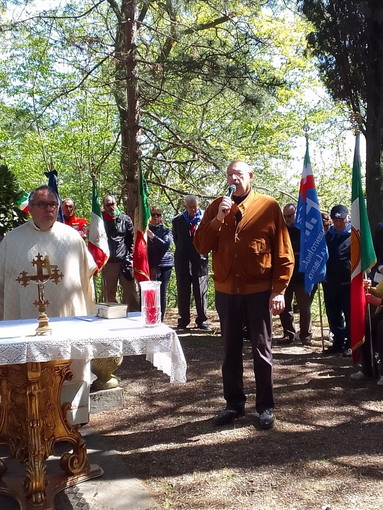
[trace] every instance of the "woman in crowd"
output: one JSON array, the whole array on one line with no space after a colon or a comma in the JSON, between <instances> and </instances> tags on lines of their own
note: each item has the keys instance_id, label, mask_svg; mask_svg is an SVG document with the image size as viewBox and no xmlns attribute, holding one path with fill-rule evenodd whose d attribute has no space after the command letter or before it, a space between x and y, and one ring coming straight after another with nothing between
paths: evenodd
<instances>
[{"instance_id":1,"label":"woman in crowd","mask_svg":"<svg viewBox=\"0 0 383 510\"><path fill-rule=\"evenodd\" d=\"M148 254L150 270L150 276L151 280L156 280L161 282L160 292L161 300L161 319L163 322L166 308L166 294L168 284L174 264L174 259L170 249L173 239L171 230L162 224L162 210L157 206L150 207L151 215L148 233Z\"/></svg>"}]
</instances>

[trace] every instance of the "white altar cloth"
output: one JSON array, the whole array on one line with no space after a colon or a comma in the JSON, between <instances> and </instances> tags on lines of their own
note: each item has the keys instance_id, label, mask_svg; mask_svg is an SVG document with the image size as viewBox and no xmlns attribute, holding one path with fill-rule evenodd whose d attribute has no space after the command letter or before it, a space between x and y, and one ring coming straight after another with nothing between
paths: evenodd
<instances>
[{"instance_id":1,"label":"white altar cloth","mask_svg":"<svg viewBox=\"0 0 383 510\"><path fill-rule=\"evenodd\" d=\"M0 321L0 365L15 364L23 364L27 362L46 362L51 360L70 359L87 359L137 355L146 355L147 360L170 377L170 382L178 383L186 382L186 362L182 348L176 333L169 327L163 324L152 328L144 327L142 316L139 312L130 314L128 318L110 319L99 318L94 316L50 318L49 323L53 333L42 336L35 336L35 331L38 324L35 319L4 321Z\"/></svg>"}]
</instances>

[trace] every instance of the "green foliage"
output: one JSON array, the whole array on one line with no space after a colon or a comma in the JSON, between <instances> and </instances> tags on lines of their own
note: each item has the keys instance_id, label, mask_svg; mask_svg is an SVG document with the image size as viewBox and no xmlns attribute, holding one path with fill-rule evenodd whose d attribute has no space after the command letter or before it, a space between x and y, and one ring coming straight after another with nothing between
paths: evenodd
<instances>
[{"instance_id":1,"label":"green foliage","mask_svg":"<svg viewBox=\"0 0 383 510\"><path fill-rule=\"evenodd\" d=\"M15 176L10 171L6 165L0 165L0 240L9 231L25 222L28 216L28 215L19 209L16 204L17 200L22 197L23 193L18 186Z\"/></svg>"},{"instance_id":2,"label":"green foliage","mask_svg":"<svg viewBox=\"0 0 383 510\"><path fill-rule=\"evenodd\" d=\"M359 112L365 120L367 101L367 90L366 86L369 74L369 62L367 17L370 11L367 0L344 0L340 1L316 0L301 0L302 10L304 14L316 30L308 34L308 41L313 53L317 58L319 70L324 81L333 97L348 104L352 112Z\"/></svg>"},{"instance_id":3,"label":"green foliage","mask_svg":"<svg viewBox=\"0 0 383 510\"><path fill-rule=\"evenodd\" d=\"M327 87L333 98L346 104L353 116L354 126L366 136L366 193L369 218L373 229L381 219L381 206L383 198L383 118L382 114L383 104L382 84L383 80L383 69L381 64L383 57L383 3L375 0L299 0L303 12L312 25L312 30L308 37L311 48L318 61L318 65Z\"/></svg>"},{"instance_id":4,"label":"green foliage","mask_svg":"<svg viewBox=\"0 0 383 510\"><path fill-rule=\"evenodd\" d=\"M228 162L234 159L245 159L255 168L254 186L284 202L286 196L297 196L301 167L300 163L293 176L286 174L297 139L302 137L302 127L307 116L317 141L337 113L327 99L312 98L312 91L320 85L312 61L305 56L307 23L291 11L280 10L278 2L268 3L274 10L265 7L261 1L229 2L215 1L207 3L198 1L137 4L140 22L137 28L136 82L139 92L140 147L142 168L150 187L150 201L161 205L169 219L181 209L184 194L191 192L200 194L203 206L226 188L224 170ZM116 44L116 35L121 27L117 14L127 0L94 4L86 0L66 3L32 17L23 14L25 21L8 24L2 43L8 58L0 67L0 77L4 78L3 101L0 105L0 151L26 190L45 182L44 171L57 169L60 195L74 197L79 215L89 217L90 212L92 176L96 177L100 195L110 191L124 200L123 179L120 163L121 146L119 110L115 98L123 105L127 94L125 75Z\"/></svg>"}]
</instances>

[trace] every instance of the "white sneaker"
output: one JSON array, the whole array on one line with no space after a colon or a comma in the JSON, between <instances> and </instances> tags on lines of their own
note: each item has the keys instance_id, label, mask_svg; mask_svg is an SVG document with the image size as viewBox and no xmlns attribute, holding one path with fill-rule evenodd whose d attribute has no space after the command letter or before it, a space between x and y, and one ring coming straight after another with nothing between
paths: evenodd
<instances>
[{"instance_id":1,"label":"white sneaker","mask_svg":"<svg viewBox=\"0 0 383 510\"><path fill-rule=\"evenodd\" d=\"M383 386L383 376L380 376L379 380L377 381L377 385L382 386Z\"/></svg>"},{"instance_id":2,"label":"white sneaker","mask_svg":"<svg viewBox=\"0 0 383 510\"><path fill-rule=\"evenodd\" d=\"M365 380L370 379L369 377L365 375L362 371L359 371L350 375L350 378L356 380ZM383 385L383 379L381 384Z\"/></svg>"}]
</instances>

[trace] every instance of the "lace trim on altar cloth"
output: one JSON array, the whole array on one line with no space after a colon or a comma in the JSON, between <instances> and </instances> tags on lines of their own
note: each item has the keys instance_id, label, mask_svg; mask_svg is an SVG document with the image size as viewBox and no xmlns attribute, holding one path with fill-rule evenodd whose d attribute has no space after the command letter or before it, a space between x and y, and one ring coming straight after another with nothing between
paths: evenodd
<instances>
[{"instance_id":1,"label":"lace trim on altar cloth","mask_svg":"<svg viewBox=\"0 0 383 510\"><path fill-rule=\"evenodd\" d=\"M34 331L37 326L37 322L33 320L7 321L0 322L0 365L15 364L20 364L33 361L42 362L59 359L87 359L139 355L145 355L147 360L170 377L170 382L186 382L186 362L182 348L176 333L170 328L162 323L159 327L149 328L144 327L140 315L132 318L114 319L101 319L94 316L57 318L50 319L49 323L52 329L52 334L41 336L35 336Z\"/></svg>"}]
</instances>

